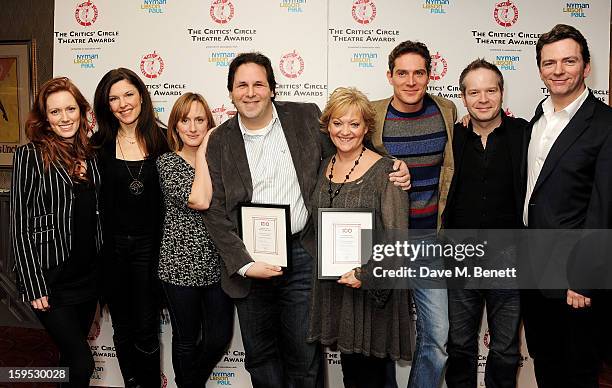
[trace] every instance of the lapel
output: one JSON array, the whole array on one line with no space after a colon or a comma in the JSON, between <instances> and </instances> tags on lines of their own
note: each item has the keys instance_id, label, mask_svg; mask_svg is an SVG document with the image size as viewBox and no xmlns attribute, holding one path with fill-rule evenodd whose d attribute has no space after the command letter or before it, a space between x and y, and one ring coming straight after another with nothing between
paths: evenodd
<instances>
[{"instance_id":1,"label":"lapel","mask_svg":"<svg viewBox=\"0 0 612 388\"><path fill-rule=\"evenodd\" d=\"M226 144L233 156L233 158L231 158L234 162L239 175L246 190L248 198L252 198L253 187L252 184L252 180L242 133L239 126L238 119L238 113L228 122L227 131L227 140Z\"/></svg>"},{"instance_id":2,"label":"lapel","mask_svg":"<svg viewBox=\"0 0 612 388\"><path fill-rule=\"evenodd\" d=\"M465 143L469 134L472 130L472 124L467 129L460 124L458 125L462 126L456 130L453 130L454 134L453 139L454 144L452 145L454 150L453 154L455 159L455 172L451 181L450 189L449 187L448 191L448 195L447 200L449 203L454 201L454 195L457 188L457 180L459 176L462 164L463 155L465 148Z\"/></svg>"},{"instance_id":3,"label":"lapel","mask_svg":"<svg viewBox=\"0 0 612 388\"><path fill-rule=\"evenodd\" d=\"M546 158L533 190L532 196L549 176L555 168L563 155L582 133L589 127L591 118L593 114L595 106L592 95L589 91L589 95L582 105L561 133L554 143ZM532 118L532 125L536 122ZM540 105L539 110L542 110Z\"/></svg>"},{"instance_id":4,"label":"lapel","mask_svg":"<svg viewBox=\"0 0 612 388\"><path fill-rule=\"evenodd\" d=\"M62 179L67 186L72 187L72 180L66 170L60 163L54 162L55 169L57 173Z\"/></svg>"},{"instance_id":5,"label":"lapel","mask_svg":"<svg viewBox=\"0 0 612 388\"><path fill-rule=\"evenodd\" d=\"M308 162L304 159L307 155L303 152L297 137L297 124L295 119L295 115L290 115L283 104L274 103L283 131L288 145L292 160L294 166L306 166ZM309 197L304 194L305 182L305 176L306 168L295 168L303 199L305 200Z\"/></svg>"}]
</instances>

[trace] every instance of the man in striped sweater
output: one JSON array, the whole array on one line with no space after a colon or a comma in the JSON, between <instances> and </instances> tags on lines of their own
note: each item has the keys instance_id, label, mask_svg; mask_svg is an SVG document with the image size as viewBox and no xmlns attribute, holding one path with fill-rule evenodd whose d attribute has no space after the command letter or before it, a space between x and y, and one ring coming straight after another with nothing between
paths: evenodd
<instances>
[{"instance_id":1,"label":"man in striped sweater","mask_svg":"<svg viewBox=\"0 0 612 388\"><path fill-rule=\"evenodd\" d=\"M426 46L419 42L405 41L396 46L389 55L387 77L393 88L393 97L373 102L377 112L376 127L372 135L372 144L378 152L406 161L411 175L412 187L406 198L410 202L408 218L412 236L418 233L420 238L434 240L445 204L453 172L452 137L454 124L457 117L455 104L445 98L429 95L427 91L431 68L431 56ZM416 346L408 386L412 388L432 387L437 388L441 383L447 357L446 346L448 335L447 291L444 284L417 286L413 292L417 316L417 333Z\"/></svg>"}]
</instances>

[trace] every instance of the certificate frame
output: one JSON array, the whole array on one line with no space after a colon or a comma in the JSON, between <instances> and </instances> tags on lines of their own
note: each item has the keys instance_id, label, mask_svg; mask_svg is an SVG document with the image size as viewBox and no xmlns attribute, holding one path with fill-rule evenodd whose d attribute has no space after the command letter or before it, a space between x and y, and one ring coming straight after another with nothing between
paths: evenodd
<instances>
[{"instance_id":1,"label":"certificate frame","mask_svg":"<svg viewBox=\"0 0 612 388\"><path fill-rule=\"evenodd\" d=\"M0 40L0 166L11 166L13 155L17 147L28 142L25 131L25 123L37 91L37 50L36 39L30 40Z\"/></svg>"},{"instance_id":2,"label":"certificate frame","mask_svg":"<svg viewBox=\"0 0 612 388\"><path fill-rule=\"evenodd\" d=\"M238 206L239 230L239 234L244 244L252 259L257 262L265 262L272 265L277 265L288 270L291 266L291 238L290 205L241 203Z\"/></svg>"},{"instance_id":3,"label":"certificate frame","mask_svg":"<svg viewBox=\"0 0 612 388\"><path fill-rule=\"evenodd\" d=\"M363 244L361 230L374 230L375 209L366 208L318 208L318 279L338 280L342 274L362 265L362 250ZM354 254L355 258L351 259Z\"/></svg>"}]
</instances>

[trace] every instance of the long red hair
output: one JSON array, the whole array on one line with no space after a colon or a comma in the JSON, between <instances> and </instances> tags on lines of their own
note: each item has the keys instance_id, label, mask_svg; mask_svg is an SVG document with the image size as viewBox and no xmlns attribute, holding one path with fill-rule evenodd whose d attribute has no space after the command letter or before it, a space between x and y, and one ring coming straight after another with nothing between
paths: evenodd
<instances>
[{"instance_id":1,"label":"long red hair","mask_svg":"<svg viewBox=\"0 0 612 388\"><path fill-rule=\"evenodd\" d=\"M48 171L51 164L56 163L64 167L74 179L83 180L79 175L79 161L87 160L93 155L89 146L88 131L86 115L91 108L89 104L77 87L67 77L58 77L45 82L42 86L36 98L35 104L29 114L26 124L26 135L31 142L37 145L41 152L45 171ZM47 119L47 100L50 95L61 91L68 91L75 99L80 111L80 118L79 127L72 144L53 132Z\"/></svg>"}]
</instances>

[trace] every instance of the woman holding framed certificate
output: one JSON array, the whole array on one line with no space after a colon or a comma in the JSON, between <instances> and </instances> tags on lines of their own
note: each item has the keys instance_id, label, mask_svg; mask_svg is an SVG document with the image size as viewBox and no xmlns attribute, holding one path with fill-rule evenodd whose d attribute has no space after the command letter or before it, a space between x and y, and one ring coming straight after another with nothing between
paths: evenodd
<instances>
[{"instance_id":1,"label":"woman holding framed certificate","mask_svg":"<svg viewBox=\"0 0 612 388\"><path fill-rule=\"evenodd\" d=\"M383 387L385 382L385 370L388 360L411 360L411 324L409 315L410 301L408 290L361 290L360 266L345 273L337 280L319 279L319 268L314 271L309 337L309 341L318 341L340 351L345 387ZM320 119L322 131L328 133L336 148L336 155L323 161L319 179L313 196L314 200L312 209L327 208L374 209L374 230L399 229L408 229L408 195L389 181L388 174L394 162L364 147L364 140L374 126L375 111L365 95L354 88L337 88L332 94ZM342 261L344 254L351 249L344 249L338 255L338 260ZM338 245L345 244L341 229ZM343 221L339 220L334 224L342 225Z\"/></svg>"},{"instance_id":2,"label":"woman holding framed certificate","mask_svg":"<svg viewBox=\"0 0 612 388\"><path fill-rule=\"evenodd\" d=\"M176 101L169 116L167 136L172 152L165 153L157 159L157 164L165 211L163 233L160 252L159 275L166 298L172 326L172 360L177 386L181 388L204 386L213 369L224 353L231 339L233 328L233 303L221 288L220 258L203 222L202 211L208 208L212 195L212 186L205 154L214 119L207 103L201 95L187 92Z\"/></svg>"}]
</instances>

